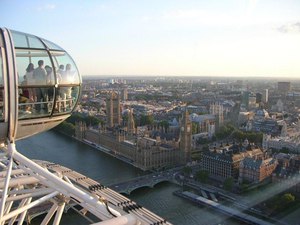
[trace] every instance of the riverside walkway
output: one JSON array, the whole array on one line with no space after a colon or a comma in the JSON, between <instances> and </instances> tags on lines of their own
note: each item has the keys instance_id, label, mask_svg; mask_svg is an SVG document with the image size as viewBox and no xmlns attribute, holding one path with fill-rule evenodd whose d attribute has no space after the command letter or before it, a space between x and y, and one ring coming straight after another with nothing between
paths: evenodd
<instances>
[{"instance_id":1,"label":"riverside walkway","mask_svg":"<svg viewBox=\"0 0 300 225\"><path fill-rule=\"evenodd\" d=\"M216 202L209 199L207 199L193 193L187 191L181 192L183 191L177 191L173 193L177 196L182 197L189 200L194 202L197 204L205 205L210 207L228 216L233 217L248 224L267 225L271 225L274 224L261 219L242 212L236 209L229 207L226 206Z\"/></svg>"}]
</instances>

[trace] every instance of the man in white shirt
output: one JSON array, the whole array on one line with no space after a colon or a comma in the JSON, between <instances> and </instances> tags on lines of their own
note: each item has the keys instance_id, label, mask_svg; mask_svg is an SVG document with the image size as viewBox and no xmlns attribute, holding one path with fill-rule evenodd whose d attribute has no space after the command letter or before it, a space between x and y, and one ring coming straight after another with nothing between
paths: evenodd
<instances>
[{"instance_id":1,"label":"man in white shirt","mask_svg":"<svg viewBox=\"0 0 300 225\"><path fill-rule=\"evenodd\" d=\"M38 66L33 72L33 78L34 78L37 85L46 85L47 79L47 74L45 69L44 68L44 62L43 60L39 60L38 62ZM46 102L47 100L47 88L44 88L40 87L36 89L37 103L39 104L36 104L36 110L41 110L41 103L39 103L43 101Z\"/></svg>"}]
</instances>

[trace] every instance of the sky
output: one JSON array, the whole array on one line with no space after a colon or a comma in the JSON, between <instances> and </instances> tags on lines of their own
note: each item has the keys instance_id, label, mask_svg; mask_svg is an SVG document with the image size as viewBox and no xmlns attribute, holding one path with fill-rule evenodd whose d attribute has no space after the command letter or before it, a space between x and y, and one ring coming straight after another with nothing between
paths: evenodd
<instances>
[{"instance_id":1,"label":"sky","mask_svg":"<svg viewBox=\"0 0 300 225\"><path fill-rule=\"evenodd\" d=\"M71 0L40 1L36 0L0 0L0 26L36 35L49 40L61 46L73 57L82 75L146 75L163 76L167 75L186 76L238 76L289 77L300 78L300 0L294 0Z\"/></svg>"}]
</instances>

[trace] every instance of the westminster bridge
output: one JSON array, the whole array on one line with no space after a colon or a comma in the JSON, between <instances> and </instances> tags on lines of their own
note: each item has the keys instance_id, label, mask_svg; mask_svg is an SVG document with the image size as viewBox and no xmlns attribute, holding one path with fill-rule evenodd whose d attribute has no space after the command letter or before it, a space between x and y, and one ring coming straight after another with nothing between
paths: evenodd
<instances>
[{"instance_id":1,"label":"westminster bridge","mask_svg":"<svg viewBox=\"0 0 300 225\"><path fill-rule=\"evenodd\" d=\"M170 182L178 184L180 183L175 179L177 174L181 171L183 167L178 167L169 170L158 172L156 172L142 176L122 182L109 185L109 187L119 193L130 195L131 192L139 188L145 187L149 187L152 188L157 184L163 182Z\"/></svg>"}]
</instances>

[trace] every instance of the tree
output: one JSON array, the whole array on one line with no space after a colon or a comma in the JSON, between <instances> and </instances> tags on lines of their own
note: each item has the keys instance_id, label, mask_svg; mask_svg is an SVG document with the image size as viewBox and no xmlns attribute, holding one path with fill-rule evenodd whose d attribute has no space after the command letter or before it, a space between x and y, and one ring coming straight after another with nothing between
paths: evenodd
<instances>
[{"instance_id":1,"label":"tree","mask_svg":"<svg viewBox=\"0 0 300 225\"><path fill-rule=\"evenodd\" d=\"M197 143L198 145L202 144L206 144L210 141L206 138L200 137L197 139Z\"/></svg>"},{"instance_id":2,"label":"tree","mask_svg":"<svg viewBox=\"0 0 300 225\"><path fill-rule=\"evenodd\" d=\"M247 137L243 134L245 133L239 130L235 130L235 132L233 134L233 138L237 139L238 140L245 140L246 138Z\"/></svg>"},{"instance_id":3,"label":"tree","mask_svg":"<svg viewBox=\"0 0 300 225\"><path fill-rule=\"evenodd\" d=\"M74 126L76 122L82 121L86 123L88 125L93 125L91 126L99 125L99 123L103 124L105 122L100 119L94 116L83 116L82 114L76 113L74 113L66 120L67 122L73 124Z\"/></svg>"},{"instance_id":4,"label":"tree","mask_svg":"<svg viewBox=\"0 0 300 225\"><path fill-rule=\"evenodd\" d=\"M285 153L289 153L290 152L288 148L284 147L282 147L280 151L280 152Z\"/></svg>"},{"instance_id":5,"label":"tree","mask_svg":"<svg viewBox=\"0 0 300 225\"><path fill-rule=\"evenodd\" d=\"M233 125L229 124L228 124L226 125L225 125L221 127L220 128L218 132L215 133L217 134L215 134L218 139L222 139L227 137L228 136L236 129Z\"/></svg>"},{"instance_id":6,"label":"tree","mask_svg":"<svg viewBox=\"0 0 300 225\"><path fill-rule=\"evenodd\" d=\"M200 132L198 132L199 128L199 123L192 122L192 134L196 134Z\"/></svg>"},{"instance_id":7,"label":"tree","mask_svg":"<svg viewBox=\"0 0 300 225\"><path fill-rule=\"evenodd\" d=\"M164 132L167 133L168 131L169 125L168 121L164 120L160 122L160 125L164 128Z\"/></svg>"},{"instance_id":8,"label":"tree","mask_svg":"<svg viewBox=\"0 0 300 225\"><path fill-rule=\"evenodd\" d=\"M281 200L282 205L286 206L286 205L290 204L290 203L295 201L295 196L294 196L290 193L286 193L282 196L281 196L280 200Z\"/></svg>"},{"instance_id":9,"label":"tree","mask_svg":"<svg viewBox=\"0 0 300 225\"><path fill-rule=\"evenodd\" d=\"M272 199L267 202L268 207L273 210L280 211L287 207L289 205L293 202L295 201L295 196L294 196L290 193L286 193L282 195L277 195L272 198Z\"/></svg>"},{"instance_id":10,"label":"tree","mask_svg":"<svg viewBox=\"0 0 300 225\"><path fill-rule=\"evenodd\" d=\"M262 132L257 133L255 132L249 132L245 133L245 134L247 138L250 142L260 143L262 142L263 134Z\"/></svg>"},{"instance_id":11,"label":"tree","mask_svg":"<svg viewBox=\"0 0 300 225\"><path fill-rule=\"evenodd\" d=\"M127 114L125 115L123 115L122 118L123 121L126 125L128 121L128 117L129 118Z\"/></svg>"},{"instance_id":12,"label":"tree","mask_svg":"<svg viewBox=\"0 0 300 225\"><path fill-rule=\"evenodd\" d=\"M66 121L75 125L75 122L82 121L84 121L84 118L82 114L76 113L75 113L71 114L71 115Z\"/></svg>"},{"instance_id":13,"label":"tree","mask_svg":"<svg viewBox=\"0 0 300 225\"><path fill-rule=\"evenodd\" d=\"M202 147L202 151L209 151L209 146L207 144Z\"/></svg>"},{"instance_id":14,"label":"tree","mask_svg":"<svg viewBox=\"0 0 300 225\"><path fill-rule=\"evenodd\" d=\"M185 176L189 176L192 172L192 168L188 166L185 166L182 170L182 171Z\"/></svg>"},{"instance_id":15,"label":"tree","mask_svg":"<svg viewBox=\"0 0 300 225\"><path fill-rule=\"evenodd\" d=\"M94 126L99 125L100 122L101 124L102 120L101 120L96 117L92 116L88 116L84 118L84 122L85 121L87 125L90 125Z\"/></svg>"},{"instance_id":16,"label":"tree","mask_svg":"<svg viewBox=\"0 0 300 225\"><path fill-rule=\"evenodd\" d=\"M71 123L69 123L65 121L63 122L56 127L56 129L66 134L71 136L75 135L75 126Z\"/></svg>"},{"instance_id":17,"label":"tree","mask_svg":"<svg viewBox=\"0 0 300 225\"><path fill-rule=\"evenodd\" d=\"M195 176L196 180L201 182L206 183L208 179L209 175L209 172L205 170L201 170L197 172Z\"/></svg>"},{"instance_id":18,"label":"tree","mask_svg":"<svg viewBox=\"0 0 300 225\"><path fill-rule=\"evenodd\" d=\"M232 190L234 183L234 179L231 177L227 177L229 178L226 178L223 185L225 190L230 191Z\"/></svg>"},{"instance_id":19,"label":"tree","mask_svg":"<svg viewBox=\"0 0 300 225\"><path fill-rule=\"evenodd\" d=\"M140 125L142 126L147 125L152 125L154 123L154 119L153 115L141 115L140 121Z\"/></svg>"}]
</instances>

